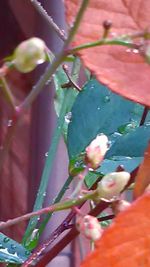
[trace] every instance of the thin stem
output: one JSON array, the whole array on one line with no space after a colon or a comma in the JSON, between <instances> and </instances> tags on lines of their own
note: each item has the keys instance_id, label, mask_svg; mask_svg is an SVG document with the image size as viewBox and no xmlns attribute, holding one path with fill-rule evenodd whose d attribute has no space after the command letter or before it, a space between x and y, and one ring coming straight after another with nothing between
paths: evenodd
<instances>
[{"instance_id":1,"label":"thin stem","mask_svg":"<svg viewBox=\"0 0 150 267\"><path fill-rule=\"evenodd\" d=\"M55 60L53 60L52 64L50 64L44 74L40 79L36 86L34 86L32 90L27 97L23 103L19 107L21 111L22 111L30 106L31 104L36 98L43 88L47 80L51 79L52 75L54 74L58 67L64 60L66 56L66 49L74 36L76 32L80 22L88 1L87 0L83 0L81 7L77 15L74 25L71 29L69 33L68 37L64 45L62 50ZM37 196L36 202L34 206L34 210L37 210L40 204L40 209L43 202L44 198L41 194L42 191L40 191L41 187L44 188L47 183L54 157L58 143L59 138L61 134L61 129L58 128L58 131L55 132L58 133L54 137L56 141L52 146L50 155L48 156L44 170L44 174L42 175L46 175L45 181L41 180L41 182L39 192L40 196ZM30 222L27 229L24 238L25 241L31 231L36 226L38 217L34 219L36 220L32 219L32 225L30 220ZM61 124L63 127L63 121L62 119ZM71 92L68 90L67 95ZM49 168L47 161L48 163L49 161L50 167ZM45 192L45 188L44 190L44 194ZM68 99L69 101L69 96ZM60 117L59 120L61 119Z\"/></svg>"},{"instance_id":2,"label":"thin stem","mask_svg":"<svg viewBox=\"0 0 150 267\"><path fill-rule=\"evenodd\" d=\"M70 96L70 91L67 91L66 94L65 100L61 108L60 117L58 118L57 125L54 132L51 145L49 150L48 153L48 157L46 158L46 162L44 168L41 179L41 181L38 192L36 200L34 206L34 211L41 209L45 197L45 193L47 188L47 183L48 185L49 178L53 164L53 163L60 138L62 132L62 128L64 123L64 118L66 113L68 102L69 98L70 100L69 94ZM32 232L36 226L36 225L38 222L38 217L35 217L30 220L30 221L23 239L23 241L24 245L28 237Z\"/></svg>"},{"instance_id":3,"label":"thin stem","mask_svg":"<svg viewBox=\"0 0 150 267\"><path fill-rule=\"evenodd\" d=\"M70 176L69 175L68 179L67 179L59 193L55 199L53 203L54 204L58 203L62 198L64 194L68 188L68 187L72 181L74 177ZM40 225L39 230L39 231L40 236L43 232L45 228L45 227L47 224L52 215L52 213L51 213L47 214L47 215Z\"/></svg>"},{"instance_id":4,"label":"thin stem","mask_svg":"<svg viewBox=\"0 0 150 267\"><path fill-rule=\"evenodd\" d=\"M75 81L74 82L71 76L70 77L68 70L68 68L64 63L63 68L63 69L69 81L69 82L64 85L64 84L60 87L64 88L73 87L76 89L78 89L76 90L80 92L82 89L77 85Z\"/></svg>"},{"instance_id":5,"label":"thin stem","mask_svg":"<svg viewBox=\"0 0 150 267\"><path fill-rule=\"evenodd\" d=\"M70 54L74 54L81 50L90 48L104 45L114 45L125 46L131 48L137 48L137 45L132 42L127 41L120 38L116 39L102 39L95 42L88 43L81 45L75 47L67 51L68 56Z\"/></svg>"},{"instance_id":6,"label":"thin stem","mask_svg":"<svg viewBox=\"0 0 150 267\"><path fill-rule=\"evenodd\" d=\"M140 125L141 127L144 123L146 118L149 111L149 108L147 107L145 107L141 118Z\"/></svg>"},{"instance_id":7,"label":"thin stem","mask_svg":"<svg viewBox=\"0 0 150 267\"><path fill-rule=\"evenodd\" d=\"M58 56L57 58L53 60L52 64L49 64L45 71L43 75L40 79L35 86L34 85L31 91L24 101L20 106L20 109L23 110L27 109L30 105L31 105L38 95L42 90L48 79L49 80L50 80L52 76L55 72L58 67L63 61L65 59L64 52L63 50Z\"/></svg>"},{"instance_id":8,"label":"thin stem","mask_svg":"<svg viewBox=\"0 0 150 267\"><path fill-rule=\"evenodd\" d=\"M54 258L58 255L60 251L62 251L77 235L78 237L79 232L77 230L75 226L57 243L57 244L53 246L53 248L49 251L45 253L45 254L39 261L35 266L37 267L41 267L45 266ZM92 211L91 210L89 214L94 216L98 216L101 212L109 206L109 203L108 203L101 201Z\"/></svg>"},{"instance_id":9,"label":"thin stem","mask_svg":"<svg viewBox=\"0 0 150 267\"><path fill-rule=\"evenodd\" d=\"M25 100L20 106L20 109L23 110L29 107L31 104L36 98L43 88L47 80L49 80L52 76L60 64L65 60L66 54L66 49L72 40L78 28L85 10L88 4L89 0L83 0L83 1L79 10L78 14L77 14L75 22L73 26L70 30L67 40L65 42L62 50L55 60L53 60L52 64L49 65L44 74L40 79L36 86L33 87L30 93Z\"/></svg>"},{"instance_id":10,"label":"thin stem","mask_svg":"<svg viewBox=\"0 0 150 267\"><path fill-rule=\"evenodd\" d=\"M9 221L4 222L0 222L0 230L13 225L29 219L32 217L37 216L39 217L40 215L45 214L51 212L65 210L71 208L71 207L79 205L85 201L91 199L96 196L97 192L95 191L91 191L93 192L88 193L81 198L75 199L73 199L59 203L55 204L45 208L41 209L37 211L31 212L16 218L8 220Z\"/></svg>"},{"instance_id":11,"label":"thin stem","mask_svg":"<svg viewBox=\"0 0 150 267\"><path fill-rule=\"evenodd\" d=\"M3 77L1 77L0 80L1 80L2 88L4 94L6 99L10 104L13 110L15 111L16 106L15 104L15 100L13 95L9 87L5 78Z\"/></svg>"},{"instance_id":12,"label":"thin stem","mask_svg":"<svg viewBox=\"0 0 150 267\"><path fill-rule=\"evenodd\" d=\"M65 31L62 31L54 21L51 16L47 14L47 12L42 6L40 2L36 0L30 0L32 4L36 9L39 13L45 20L48 24L57 34L64 42L66 39L64 32Z\"/></svg>"},{"instance_id":13,"label":"thin stem","mask_svg":"<svg viewBox=\"0 0 150 267\"><path fill-rule=\"evenodd\" d=\"M26 267L31 265L34 260L35 259L40 257L40 256L48 247L49 246L58 238L58 236L66 230L68 229L69 224L72 219L74 215L74 212L70 212L68 216L65 219L54 231L41 245L39 245L27 260L22 266L22 267Z\"/></svg>"},{"instance_id":14,"label":"thin stem","mask_svg":"<svg viewBox=\"0 0 150 267\"><path fill-rule=\"evenodd\" d=\"M70 32L66 42L65 44L66 48L72 40L75 34L76 33L79 26L84 13L88 5L89 1L90 0L83 0L78 13L77 15L73 26L70 30Z\"/></svg>"}]
</instances>

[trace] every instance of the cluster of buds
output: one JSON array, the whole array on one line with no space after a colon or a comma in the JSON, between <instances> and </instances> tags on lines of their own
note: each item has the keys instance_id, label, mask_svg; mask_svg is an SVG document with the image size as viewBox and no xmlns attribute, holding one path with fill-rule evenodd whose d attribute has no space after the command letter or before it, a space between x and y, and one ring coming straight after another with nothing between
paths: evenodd
<instances>
[{"instance_id":1,"label":"cluster of buds","mask_svg":"<svg viewBox=\"0 0 150 267\"><path fill-rule=\"evenodd\" d=\"M87 165L91 168L95 170L96 169L100 166L100 164L102 161L108 149L108 139L106 135L102 134L100 135L98 135L89 145L86 149L85 161Z\"/></svg>"},{"instance_id":2,"label":"cluster of buds","mask_svg":"<svg viewBox=\"0 0 150 267\"><path fill-rule=\"evenodd\" d=\"M14 52L13 59L13 63L17 70L23 73L27 73L35 69L36 66L46 61L46 46L44 42L44 41L39 38L34 37L24 41L20 44L17 47Z\"/></svg>"},{"instance_id":3,"label":"cluster of buds","mask_svg":"<svg viewBox=\"0 0 150 267\"><path fill-rule=\"evenodd\" d=\"M128 172L122 171L120 172L113 172L108 174L104 176L100 182L98 184L97 190L98 198L103 198L109 200L110 200L114 197L119 196L119 195L127 184L130 178L130 174Z\"/></svg>"},{"instance_id":4,"label":"cluster of buds","mask_svg":"<svg viewBox=\"0 0 150 267\"><path fill-rule=\"evenodd\" d=\"M78 215L76 221L76 227L78 231L84 235L84 236L92 241L94 241L98 240L101 236L103 232L103 228L102 230L100 223L98 222L97 218L90 215L82 216L83 215Z\"/></svg>"}]
</instances>

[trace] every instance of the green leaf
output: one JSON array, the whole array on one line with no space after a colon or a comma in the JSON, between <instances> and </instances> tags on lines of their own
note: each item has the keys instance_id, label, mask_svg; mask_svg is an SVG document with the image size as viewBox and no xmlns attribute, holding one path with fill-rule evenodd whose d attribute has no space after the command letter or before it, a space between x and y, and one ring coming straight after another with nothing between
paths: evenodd
<instances>
[{"instance_id":1,"label":"green leaf","mask_svg":"<svg viewBox=\"0 0 150 267\"><path fill-rule=\"evenodd\" d=\"M144 125L146 126L142 126L135 129L131 132L124 135L122 135L118 136L107 153L105 157L109 159L111 157L116 156L135 157L139 157L143 156L145 150L147 146L148 142L150 138L150 125L148 126ZM113 138L112 141L113 143Z\"/></svg>"},{"instance_id":2,"label":"green leaf","mask_svg":"<svg viewBox=\"0 0 150 267\"><path fill-rule=\"evenodd\" d=\"M102 133L109 135L117 131L119 126L131 123L132 119L133 120L139 121L139 112L141 116L141 110L137 112L135 108L136 104L130 101L124 99L118 95L114 94L95 80L93 79L88 82L84 87L82 92L78 94L72 109L72 119L69 125L68 130L67 146L68 148L69 157L73 158L79 155L86 147L96 136L97 134Z\"/></svg>"},{"instance_id":3,"label":"green leaf","mask_svg":"<svg viewBox=\"0 0 150 267\"><path fill-rule=\"evenodd\" d=\"M60 112L62 104L63 104L64 99L65 95L65 90L67 89L62 89L62 85L68 82L68 79L62 68L63 67L59 67L54 75L54 79L55 89L56 93L55 94L54 105L57 116L59 117Z\"/></svg>"},{"instance_id":4,"label":"green leaf","mask_svg":"<svg viewBox=\"0 0 150 267\"><path fill-rule=\"evenodd\" d=\"M2 233L0 233L0 262L10 263L21 264L29 257L30 253L30 252L23 247L23 246L12 239L11 239Z\"/></svg>"},{"instance_id":5,"label":"green leaf","mask_svg":"<svg viewBox=\"0 0 150 267\"><path fill-rule=\"evenodd\" d=\"M116 170L116 168L120 165L122 165L127 172L132 172L141 162L143 158L142 157L138 157L128 158L130 157L116 156L118 157L113 157L113 159L106 159L103 161L101 166L93 173L94 172L89 172L89 174L85 177L85 181L88 188L92 188L90 187L96 182L98 178L103 176L111 172L117 171Z\"/></svg>"},{"instance_id":6,"label":"green leaf","mask_svg":"<svg viewBox=\"0 0 150 267\"><path fill-rule=\"evenodd\" d=\"M72 115L70 111L77 95L78 93L78 91L73 89L74 88L62 88L62 85L67 83L68 81L68 79L64 71L61 66L57 69L57 70L53 77L54 77L55 91L56 91L55 95L54 104L55 110L58 117L60 116L61 107L62 107L64 99L66 94L66 90L70 90L71 91L70 100L68 103L68 106L66 112L65 119L62 131L63 134L65 139L66 140L68 128L68 124L70 123ZM78 61L78 59L76 59L74 63L75 67L75 71L72 76L75 82L77 78L78 69L80 68L80 64Z\"/></svg>"},{"instance_id":7,"label":"green leaf","mask_svg":"<svg viewBox=\"0 0 150 267\"><path fill-rule=\"evenodd\" d=\"M52 143L49 149L41 179L41 181L39 187L33 210L35 211L41 209L44 201L46 190L47 190L48 182L50 182L49 178L53 164L59 140L63 131L63 129L65 118L66 113L70 110L73 104L74 98L72 97L74 93L73 94L74 91L71 87L70 89L64 91L64 96L60 112L57 123L52 140ZM39 216L36 216L30 219L29 223L22 241L25 247L32 249L37 245L38 239L43 231L47 223L51 216L52 215L48 214L42 225L42 227L39 232L39 236L35 236L35 239L31 237L34 233L34 231L37 227ZM73 64L73 75L74 79L76 78L79 72L78 71L79 65L78 59L76 59ZM56 198L56 201L61 199L67 189L65 186L60 192ZM68 177L68 181L66 181L66 184L72 181ZM60 89L59 85L57 83L58 89L59 90ZM53 57L53 55L50 56Z\"/></svg>"}]
</instances>

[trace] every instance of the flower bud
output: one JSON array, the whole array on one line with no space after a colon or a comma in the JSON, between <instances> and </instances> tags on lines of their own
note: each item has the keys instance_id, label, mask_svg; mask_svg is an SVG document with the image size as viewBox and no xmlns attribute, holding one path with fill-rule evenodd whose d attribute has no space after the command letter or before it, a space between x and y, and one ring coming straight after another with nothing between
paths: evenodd
<instances>
[{"instance_id":1,"label":"flower bud","mask_svg":"<svg viewBox=\"0 0 150 267\"><path fill-rule=\"evenodd\" d=\"M17 70L21 72L26 73L32 71L37 65L42 63L46 60L46 56L45 49L46 45L45 45L44 41L38 38L34 37L35 38L31 38L25 41L24 41L18 45L14 52L14 58L13 63Z\"/></svg>"},{"instance_id":2,"label":"flower bud","mask_svg":"<svg viewBox=\"0 0 150 267\"><path fill-rule=\"evenodd\" d=\"M108 139L106 135L102 134L100 135L98 135L90 144L86 149L86 153L85 160L89 167L93 169L97 169L100 165L100 164L104 157L108 149Z\"/></svg>"},{"instance_id":3,"label":"flower bud","mask_svg":"<svg viewBox=\"0 0 150 267\"><path fill-rule=\"evenodd\" d=\"M130 178L130 174L128 172L122 171L120 172L113 172L108 174L104 176L100 182L98 183L97 192L99 197L102 198L108 199L108 200L114 197L119 195L124 188L128 182Z\"/></svg>"},{"instance_id":4,"label":"flower bud","mask_svg":"<svg viewBox=\"0 0 150 267\"><path fill-rule=\"evenodd\" d=\"M98 240L101 236L103 232L103 229L102 229L100 224L97 219L97 218L90 215L83 216L85 217L79 215L76 220L76 227L78 231L85 235L85 237L93 241L94 241Z\"/></svg>"}]
</instances>

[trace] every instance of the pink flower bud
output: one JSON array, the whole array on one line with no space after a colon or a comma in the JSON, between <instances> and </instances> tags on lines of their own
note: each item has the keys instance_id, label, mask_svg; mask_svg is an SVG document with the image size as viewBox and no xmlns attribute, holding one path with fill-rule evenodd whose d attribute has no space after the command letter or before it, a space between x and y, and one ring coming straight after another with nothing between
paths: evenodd
<instances>
[{"instance_id":1,"label":"pink flower bud","mask_svg":"<svg viewBox=\"0 0 150 267\"><path fill-rule=\"evenodd\" d=\"M100 164L104 157L108 149L108 139L106 135L102 134L103 135L98 135L90 144L86 149L86 153L85 160L88 165L93 169L97 169L100 165Z\"/></svg>"},{"instance_id":2,"label":"pink flower bud","mask_svg":"<svg viewBox=\"0 0 150 267\"><path fill-rule=\"evenodd\" d=\"M104 198L109 200L110 199L114 197L119 195L124 188L128 182L130 178L130 174L128 172L122 171L120 172L113 172L108 174L104 176L100 182L98 184L97 190L99 198Z\"/></svg>"},{"instance_id":3,"label":"pink flower bud","mask_svg":"<svg viewBox=\"0 0 150 267\"><path fill-rule=\"evenodd\" d=\"M42 63L45 62L46 58L45 49L46 45L45 45L44 41L38 38L34 37L24 41L18 45L18 46L15 50L14 54L14 58L13 62L15 67L21 72L26 73L32 71L37 65Z\"/></svg>"},{"instance_id":4,"label":"pink flower bud","mask_svg":"<svg viewBox=\"0 0 150 267\"><path fill-rule=\"evenodd\" d=\"M103 231L100 224L97 219L98 218L88 215L84 216L84 217L79 215L76 220L76 226L78 231L85 235L85 237L93 241L94 241L98 240L101 236L103 232Z\"/></svg>"}]
</instances>

